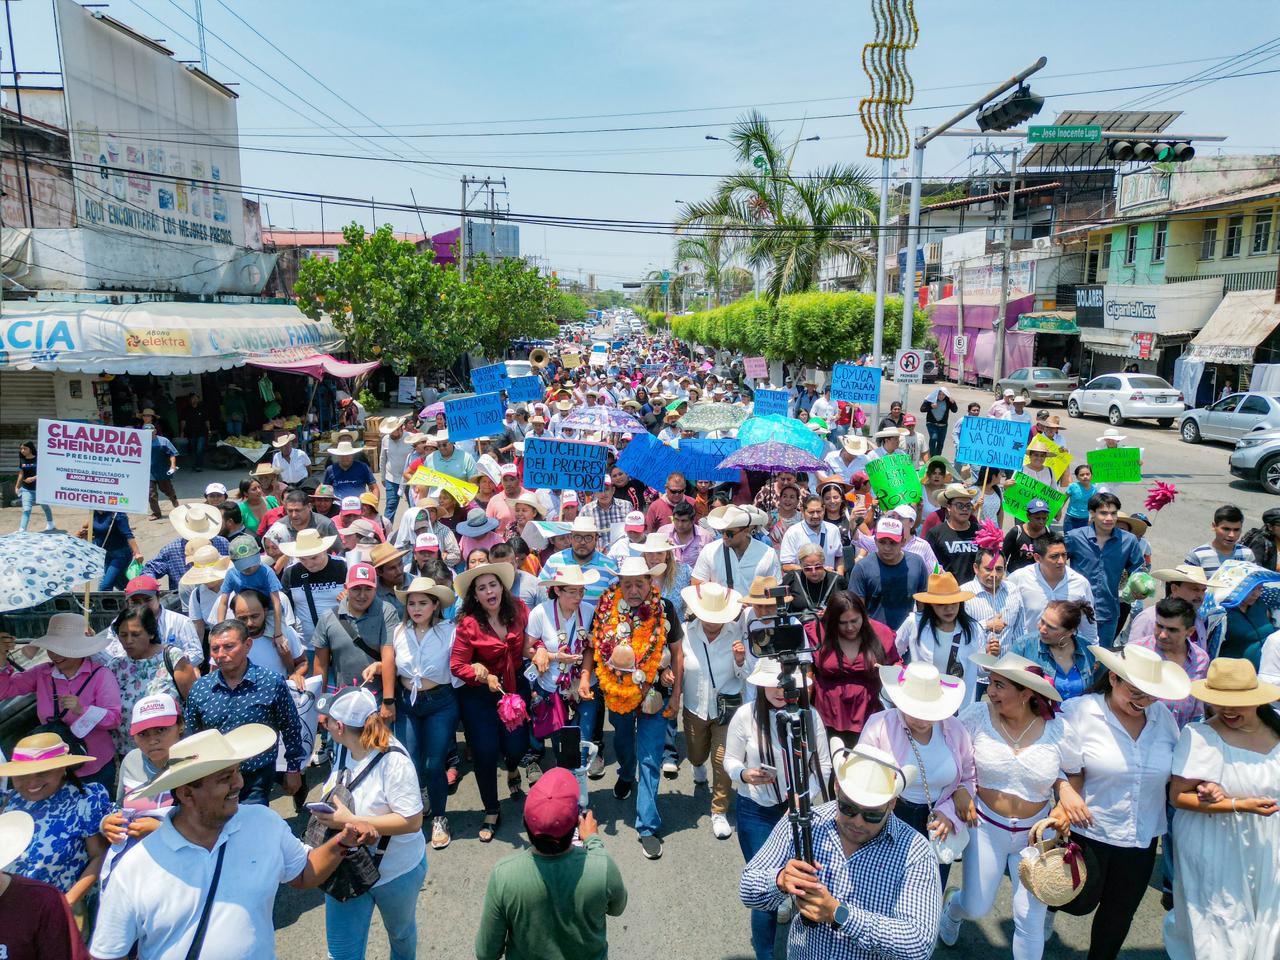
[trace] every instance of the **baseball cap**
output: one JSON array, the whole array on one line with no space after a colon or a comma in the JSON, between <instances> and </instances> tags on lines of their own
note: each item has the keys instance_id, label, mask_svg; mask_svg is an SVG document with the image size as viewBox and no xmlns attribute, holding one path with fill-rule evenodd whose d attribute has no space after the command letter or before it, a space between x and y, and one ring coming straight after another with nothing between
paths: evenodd
<instances>
[{"instance_id":1,"label":"baseball cap","mask_svg":"<svg viewBox=\"0 0 1280 960\"><path fill-rule=\"evenodd\" d=\"M421 533L416 537L414 547L415 551L420 550L439 552L440 548L438 537L432 533Z\"/></svg>"},{"instance_id":2,"label":"baseball cap","mask_svg":"<svg viewBox=\"0 0 1280 960\"><path fill-rule=\"evenodd\" d=\"M335 491L332 485L326 484L319 484L311 495L312 498L327 498L331 499L335 497Z\"/></svg>"},{"instance_id":3,"label":"baseball cap","mask_svg":"<svg viewBox=\"0 0 1280 960\"><path fill-rule=\"evenodd\" d=\"M231 543L229 549L229 555L237 570L243 572L262 563L262 557L260 548L256 540L251 537L236 537Z\"/></svg>"},{"instance_id":4,"label":"baseball cap","mask_svg":"<svg viewBox=\"0 0 1280 960\"><path fill-rule=\"evenodd\" d=\"M378 703L370 691L362 687L350 687L339 691L328 700L322 712L332 720L336 720L350 727L363 727L369 718L378 711Z\"/></svg>"},{"instance_id":5,"label":"baseball cap","mask_svg":"<svg viewBox=\"0 0 1280 960\"><path fill-rule=\"evenodd\" d=\"M355 514L357 515L361 513L361 502L359 497L352 496L350 497L343 497L340 504L340 514Z\"/></svg>"},{"instance_id":6,"label":"baseball cap","mask_svg":"<svg viewBox=\"0 0 1280 960\"><path fill-rule=\"evenodd\" d=\"M504 477L509 476L518 476L518 471L516 465L512 463L503 464L500 469L500 476Z\"/></svg>"},{"instance_id":7,"label":"baseball cap","mask_svg":"<svg viewBox=\"0 0 1280 960\"><path fill-rule=\"evenodd\" d=\"M914 522L917 518L916 509L910 504L902 503L890 510L890 514L901 518L907 521Z\"/></svg>"},{"instance_id":8,"label":"baseball cap","mask_svg":"<svg viewBox=\"0 0 1280 960\"><path fill-rule=\"evenodd\" d=\"M364 538L372 538L376 539L377 533L374 527L370 521L364 518L359 518L354 520L347 526L337 526L338 532L342 535L353 535Z\"/></svg>"},{"instance_id":9,"label":"baseball cap","mask_svg":"<svg viewBox=\"0 0 1280 960\"><path fill-rule=\"evenodd\" d=\"M357 586L377 587L377 572L371 563L362 561L353 564L348 571L345 584L348 589Z\"/></svg>"},{"instance_id":10,"label":"baseball cap","mask_svg":"<svg viewBox=\"0 0 1280 960\"><path fill-rule=\"evenodd\" d=\"M1010 388L1005 388L1002 395L1004 397L1012 397L1015 395L1013 390Z\"/></svg>"},{"instance_id":11,"label":"baseball cap","mask_svg":"<svg viewBox=\"0 0 1280 960\"><path fill-rule=\"evenodd\" d=\"M1051 512L1049 504L1045 500L1036 498L1029 501L1026 508L1027 515L1036 514L1048 514Z\"/></svg>"},{"instance_id":12,"label":"baseball cap","mask_svg":"<svg viewBox=\"0 0 1280 960\"><path fill-rule=\"evenodd\" d=\"M204 492L205 496L217 494L226 496L228 492L226 487L224 484L217 482L211 482L206 487Z\"/></svg>"},{"instance_id":13,"label":"baseball cap","mask_svg":"<svg viewBox=\"0 0 1280 960\"><path fill-rule=\"evenodd\" d=\"M875 530L875 539L887 539L899 542L903 539L903 524L899 518L891 516L885 516L878 521Z\"/></svg>"},{"instance_id":14,"label":"baseball cap","mask_svg":"<svg viewBox=\"0 0 1280 960\"><path fill-rule=\"evenodd\" d=\"M569 490L564 492L561 496L560 501L562 507L566 505L576 505L580 503L579 497L576 491Z\"/></svg>"},{"instance_id":15,"label":"baseball cap","mask_svg":"<svg viewBox=\"0 0 1280 960\"><path fill-rule=\"evenodd\" d=\"M174 724L181 716L181 709L174 698L167 694L154 694L138 700L133 706L130 725L130 735L135 735L145 730Z\"/></svg>"},{"instance_id":16,"label":"baseball cap","mask_svg":"<svg viewBox=\"0 0 1280 960\"><path fill-rule=\"evenodd\" d=\"M627 514L624 521L624 529L633 531L636 530L643 530L645 526L645 518L644 514L638 511L632 511Z\"/></svg>"},{"instance_id":17,"label":"baseball cap","mask_svg":"<svg viewBox=\"0 0 1280 960\"><path fill-rule=\"evenodd\" d=\"M572 833L579 820L579 786L576 776L568 769L557 767L542 775L530 790L524 804L524 821L530 835L561 839Z\"/></svg>"},{"instance_id":18,"label":"baseball cap","mask_svg":"<svg viewBox=\"0 0 1280 960\"><path fill-rule=\"evenodd\" d=\"M125 591L126 596L141 593L146 593L159 594L160 588L157 579L149 575L141 575L134 578L127 583Z\"/></svg>"}]
</instances>

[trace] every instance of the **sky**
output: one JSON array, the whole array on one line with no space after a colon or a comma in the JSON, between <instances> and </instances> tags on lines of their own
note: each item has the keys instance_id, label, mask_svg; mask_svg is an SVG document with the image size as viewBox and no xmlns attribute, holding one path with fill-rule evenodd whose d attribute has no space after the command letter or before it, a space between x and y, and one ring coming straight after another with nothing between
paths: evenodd
<instances>
[{"instance_id":1,"label":"sky","mask_svg":"<svg viewBox=\"0 0 1280 960\"><path fill-rule=\"evenodd\" d=\"M243 184L407 204L441 208L422 215L428 234L456 227L462 175L505 179L511 213L667 223L680 204L710 195L717 177L734 169L728 145L704 139L727 134L735 118L757 107L790 138L820 136L797 147L795 170L854 162L878 178L881 164L865 157L866 141L855 108L870 86L861 68L862 46L873 38L872 2L822 2L573 0L432 2L299 0L203 0L210 73L237 89ZM1199 155L1280 153L1280 6L1272 0L1079 1L1071 3L975 4L930 0L916 4L920 43L906 56L917 90L906 115L912 127L940 122L1043 54L1049 63L1030 83L1047 101L1037 123L1068 109L1154 108L1185 111L1169 130L1229 137L1221 147L1202 145ZM563 276L611 287L671 264L673 239L667 234L521 225L521 249ZM174 49L179 60L198 59L193 0L115 0L106 12ZM23 71L59 69L49 0L12 3L15 61ZM964 177L976 162L968 155L982 141L942 138L925 152L928 177ZM321 228L320 204L268 198L263 219L278 227ZM371 219L371 209L324 203L324 227ZM377 222L419 233L415 213L382 211ZM1200 73L1258 75L1162 88ZM652 176L514 169L544 167L673 174ZM358 159L289 155L250 147L350 155Z\"/></svg>"}]
</instances>

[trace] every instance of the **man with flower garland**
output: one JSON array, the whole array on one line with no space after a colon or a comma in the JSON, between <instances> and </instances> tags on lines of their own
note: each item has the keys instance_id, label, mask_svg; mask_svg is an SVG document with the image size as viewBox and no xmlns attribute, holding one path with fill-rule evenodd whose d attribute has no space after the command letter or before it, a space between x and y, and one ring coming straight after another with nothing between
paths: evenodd
<instances>
[{"instance_id":1,"label":"man with flower garland","mask_svg":"<svg viewBox=\"0 0 1280 960\"><path fill-rule=\"evenodd\" d=\"M614 746L619 762L614 796L623 801L636 789L636 827L645 857L654 861L662 855L662 843L656 833L662 824L656 802L668 717L678 714L683 670L682 647L683 631L671 602L663 598L653 578L665 572L665 565L650 567L642 557L626 557L618 569L619 580L601 595L587 640L578 692L583 701L593 698L593 678L599 679L599 690L614 730Z\"/></svg>"}]
</instances>

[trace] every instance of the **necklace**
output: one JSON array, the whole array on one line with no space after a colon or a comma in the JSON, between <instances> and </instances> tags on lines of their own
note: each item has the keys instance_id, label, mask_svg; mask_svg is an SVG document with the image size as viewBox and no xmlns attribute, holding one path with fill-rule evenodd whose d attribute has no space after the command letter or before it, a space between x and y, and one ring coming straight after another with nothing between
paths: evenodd
<instances>
[{"instance_id":1,"label":"necklace","mask_svg":"<svg viewBox=\"0 0 1280 960\"><path fill-rule=\"evenodd\" d=\"M1034 716L1020 734L1014 737L1003 720L997 712L996 719L1005 738L1009 741L1012 748L1017 752L1021 747L1021 742L1034 725L1038 718Z\"/></svg>"}]
</instances>

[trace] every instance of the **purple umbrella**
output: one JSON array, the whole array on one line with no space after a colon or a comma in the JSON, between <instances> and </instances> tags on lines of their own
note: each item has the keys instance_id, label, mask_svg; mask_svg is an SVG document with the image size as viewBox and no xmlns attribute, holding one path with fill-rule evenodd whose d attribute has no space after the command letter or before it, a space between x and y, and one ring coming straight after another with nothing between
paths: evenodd
<instances>
[{"instance_id":1,"label":"purple umbrella","mask_svg":"<svg viewBox=\"0 0 1280 960\"><path fill-rule=\"evenodd\" d=\"M718 464L718 469L742 469L773 473L786 472L827 470L827 466L823 461L792 445L773 441L768 441L743 447L727 457Z\"/></svg>"},{"instance_id":2,"label":"purple umbrella","mask_svg":"<svg viewBox=\"0 0 1280 960\"><path fill-rule=\"evenodd\" d=\"M419 413L419 417L426 419L433 418L438 414L444 414L444 405L442 401L438 401L427 406Z\"/></svg>"},{"instance_id":3,"label":"purple umbrella","mask_svg":"<svg viewBox=\"0 0 1280 960\"><path fill-rule=\"evenodd\" d=\"M579 408L568 414L561 422L561 426L579 430L592 430L612 432L643 432L647 429L641 421L629 412L621 408L612 406L595 406Z\"/></svg>"}]
</instances>

